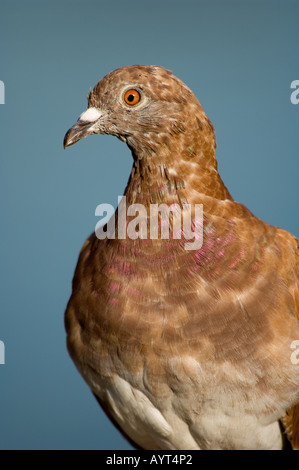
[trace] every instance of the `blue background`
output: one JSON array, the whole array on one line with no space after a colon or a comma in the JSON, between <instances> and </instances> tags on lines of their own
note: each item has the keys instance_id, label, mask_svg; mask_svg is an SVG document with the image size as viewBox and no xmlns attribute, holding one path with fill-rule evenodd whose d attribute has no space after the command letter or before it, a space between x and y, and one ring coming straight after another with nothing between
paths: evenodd
<instances>
[{"instance_id":1,"label":"blue background","mask_svg":"<svg viewBox=\"0 0 299 470\"><path fill-rule=\"evenodd\" d=\"M298 1L223 1L160 0L142 1L70 1L0 1L0 78L5 84L5 104L0 106L1 190L0 206L1 224L0 267L0 340L5 341L6 365L0 365L0 449L131 449L102 412L68 356L65 345L63 313L71 291L71 281L79 250L97 222L94 212L97 205L105 202L117 206L117 196L122 194L128 178L132 162L128 148L112 136L93 136L64 151L62 145L64 134L86 107L88 90L108 72L118 67L135 63L162 65L170 69L193 90L216 128L218 161L221 176L236 200L244 203L258 216L270 223L284 228L298 236L298 195L299 107L290 103L291 82L299 78Z\"/></svg>"}]
</instances>

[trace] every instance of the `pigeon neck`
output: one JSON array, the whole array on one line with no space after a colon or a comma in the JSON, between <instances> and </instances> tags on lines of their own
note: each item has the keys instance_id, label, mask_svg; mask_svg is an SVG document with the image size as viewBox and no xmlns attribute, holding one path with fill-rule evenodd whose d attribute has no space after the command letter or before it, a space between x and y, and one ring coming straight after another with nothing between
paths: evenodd
<instances>
[{"instance_id":1,"label":"pigeon neck","mask_svg":"<svg viewBox=\"0 0 299 470\"><path fill-rule=\"evenodd\" d=\"M134 161L130 178L125 193L130 203L141 203L147 205L151 203L196 203L204 195L219 199L232 199L217 170L217 163L215 153L215 140L212 126L207 117L207 127L210 131L207 139L207 133L203 134L202 130L204 123L196 128L192 127L192 133L182 132L176 135L168 136L159 134L154 147L152 140L150 146L143 145L143 147L137 149L131 148Z\"/></svg>"}]
</instances>

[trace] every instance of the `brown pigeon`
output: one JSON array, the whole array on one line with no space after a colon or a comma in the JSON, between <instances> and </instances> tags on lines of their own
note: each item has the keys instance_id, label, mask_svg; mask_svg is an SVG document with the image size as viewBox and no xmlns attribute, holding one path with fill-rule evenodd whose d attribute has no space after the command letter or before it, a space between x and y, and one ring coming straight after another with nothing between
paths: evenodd
<instances>
[{"instance_id":1,"label":"brown pigeon","mask_svg":"<svg viewBox=\"0 0 299 470\"><path fill-rule=\"evenodd\" d=\"M64 147L69 146L91 134L111 134L126 142L132 152L133 166L125 192L127 213L117 209L110 225L102 226L102 235L92 234L82 248L74 276L72 294L65 313L68 350L75 364L109 418L135 448L160 450L223 449L284 449L285 440L290 448L299 448L299 261L298 240L288 232L269 225L256 217L243 205L233 200L217 171L214 128L197 99L187 86L169 71L159 66L134 65L118 69L105 76L89 94L87 109L65 136ZM177 230L175 211L169 214L169 237L161 232L167 221L161 210L158 214L158 236L150 237L151 208L162 205L183 212L188 208L193 232L201 243L186 247L192 231ZM201 219L196 216L195 209L200 204L203 210Z\"/></svg>"}]
</instances>

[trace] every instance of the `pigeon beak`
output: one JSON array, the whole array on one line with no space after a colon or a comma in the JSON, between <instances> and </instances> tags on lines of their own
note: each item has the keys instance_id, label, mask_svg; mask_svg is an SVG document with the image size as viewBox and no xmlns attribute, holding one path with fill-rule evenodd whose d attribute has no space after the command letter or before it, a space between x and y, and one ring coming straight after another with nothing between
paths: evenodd
<instances>
[{"instance_id":1,"label":"pigeon beak","mask_svg":"<svg viewBox=\"0 0 299 470\"><path fill-rule=\"evenodd\" d=\"M80 116L77 121L75 125L70 128L65 135L63 143L64 148L65 148L74 144L83 138L89 135L99 133L101 132L101 118L103 117L104 113L99 110L100 109L94 107L90 107L84 112Z\"/></svg>"}]
</instances>

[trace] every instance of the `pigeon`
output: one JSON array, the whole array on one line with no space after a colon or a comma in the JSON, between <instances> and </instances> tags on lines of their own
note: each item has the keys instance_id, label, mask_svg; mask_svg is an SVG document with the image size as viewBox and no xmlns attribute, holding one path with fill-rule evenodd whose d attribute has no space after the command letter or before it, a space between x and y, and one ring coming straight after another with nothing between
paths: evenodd
<instances>
[{"instance_id":1,"label":"pigeon","mask_svg":"<svg viewBox=\"0 0 299 470\"><path fill-rule=\"evenodd\" d=\"M133 165L124 194L127 211L118 207L100 234L93 233L82 247L73 278L72 291L65 314L68 351L77 368L106 414L121 433L135 449L162 450L299 450L299 241L287 231L267 224L231 196L217 171L215 129L192 91L170 71L160 66L131 65L111 71L89 91L87 108L65 135L64 148L91 134L111 134L127 144L132 153ZM174 208L168 219L168 234L162 231L167 221L165 214L158 212L156 237L150 235L151 208ZM185 213L190 215L190 231L179 225ZM198 217L196 207L202 207L202 217Z\"/></svg>"}]
</instances>

